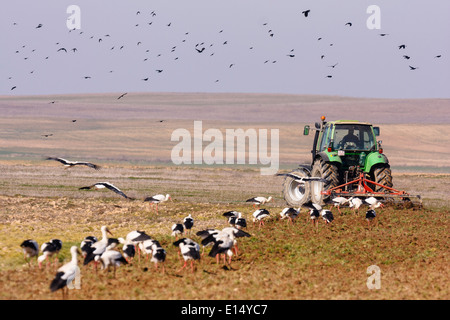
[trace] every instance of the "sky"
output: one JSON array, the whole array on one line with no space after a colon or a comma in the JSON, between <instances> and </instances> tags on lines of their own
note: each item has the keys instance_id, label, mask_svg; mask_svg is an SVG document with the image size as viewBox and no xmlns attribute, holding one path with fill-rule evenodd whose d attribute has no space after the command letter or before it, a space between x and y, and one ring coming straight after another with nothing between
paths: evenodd
<instances>
[{"instance_id":1,"label":"sky","mask_svg":"<svg viewBox=\"0 0 450 320\"><path fill-rule=\"evenodd\" d=\"M277 0L175 0L147 1L90 0L80 1L22 0L3 3L0 25L0 95L22 95L145 92L226 92L312 94L375 98L450 98L450 18L450 0L415 1L401 0L367 1L363 0L321 1ZM79 15L66 9L75 4L79 9ZM68 28L67 22L79 23L79 29ZM367 11L374 4L380 11ZM307 18L302 12L310 9Z\"/></svg>"}]
</instances>

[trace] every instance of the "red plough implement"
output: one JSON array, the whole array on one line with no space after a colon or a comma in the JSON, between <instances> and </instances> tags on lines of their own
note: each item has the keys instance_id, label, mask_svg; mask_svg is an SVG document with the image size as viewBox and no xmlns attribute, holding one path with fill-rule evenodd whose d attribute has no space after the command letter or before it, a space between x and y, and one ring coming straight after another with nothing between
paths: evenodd
<instances>
[{"instance_id":1,"label":"red plough implement","mask_svg":"<svg viewBox=\"0 0 450 320\"><path fill-rule=\"evenodd\" d=\"M388 187L367 179L363 173L361 173L359 178L341 185L331 188L326 191L322 191L322 194L329 196L333 199L335 196L348 197L374 197L378 199L384 199L387 204L391 204L395 206L400 206L404 208L422 208L422 200L420 195L411 195L403 191ZM377 192L373 190L374 186L378 186L383 188L383 191Z\"/></svg>"}]
</instances>

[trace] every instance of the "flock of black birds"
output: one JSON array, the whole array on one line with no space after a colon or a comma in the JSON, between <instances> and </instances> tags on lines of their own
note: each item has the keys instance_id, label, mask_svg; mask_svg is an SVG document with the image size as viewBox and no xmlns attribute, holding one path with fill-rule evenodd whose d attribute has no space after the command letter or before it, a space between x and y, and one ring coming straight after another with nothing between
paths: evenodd
<instances>
[{"instance_id":1,"label":"flock of black birds","mask_svg":"<svg viewBox=\"0 0 450 320\"><path fill-rule=\"evenodd\" d=\"M217 31L217 37L212 41L203 41L194 43L190 38L191 36L190 32L186 31L182 34L173 34L174 38L182 37L182 41L176 43L170 47L169 53L162 51L163 52L154 53L155 44L145 43L144 40L131 44L129 39L120 39L111 34L95 35L87 36L84 31L73 29L68 31L70 35L64 44L60 41L55 42L56 49L49 49L43 56L45 60L51 59L51 52L54 50L54 54L79 54L77 52L87 50L84 48L72 47L73 43L78 41L80 45L80 39L75 40L74 36L84 37L82 41L96 41L99 45L103 46L104 53L108 51L125 51L132 46L142 48L145 57L142 62L145 63L152 60L158 65L160 63L157 59L163 55L168 55L172 54L171 59L175 60L183 60L181 56L176 53L181 45L192 45L192 50L193 54L207 55L211 57L221 51L220 46L227 46L233 43L233 39L226 39L226 30L222 29ZM157 19L158 14L155 10L146 12L143 10L138 10L135 14L134 28L145 28L144 33L151 33L154 25L162 23L164 28L172 28L172 22L168 21L162 22ZM32 55L36 53L35 49L30 51L27 45L23 45L14 52L19 55L22 54L23 61L36 59ZM309 9L299 11L299 19L315 19L313 12ZM269 28L267 32L269 39L278 36L268 22L264 22L261 26ZM93 75L84 75L81 79L88 80L106 81L98 74ZM158 79L151 75L140 77L141 81L152 83ZM282 54L289 59L296 58L295 49L291 50ZM161 61L161 64L153 70L157 74L164 73L165 67ZM226 65L230 69L234 68L239 65L239 61L228 61ZM349 21L345 21L341 24L346 28L355 28L354 23ZM46 29L46 24L40 23L34 28L42 32ZM273 58L262 61L263 64L274 64L279 61ZM407 45L402 43L398 45L398 50L406 50ZM16 90L20 86L20 82L10 87L10 91ZM323 53L317 56L322 60L326 60L327 54ZM404 53L403 58L408 60L412 59L412 55ZM418 70L418 66L409 64L409 70ZM391 34L386 33L378 33L379 36L386 37ZM316 41L326 41L323 36L319 36ZM142 70L148 72L149 67L144 64ZM333 74L330 73L324 76L329 79L333 78ZM127 93L123 93L116 99L123 99ZM328 67L335 69L338 63L334 63ZM138 57L128 55L127 59L135 59ZM441 58L443 54L436 54L434 58ZM43 67L37 60L35 67ZM218 83L221 78L214 78L213 82ZM8 79L14 81L16 76L12 75ZM247 50L254 50L256 46L252 45ZM17 23L13 23L14 27L18 28L21 26ZM31 70L29 74L36 74L35 70ZM238 58L229 56L229 60ZM108 73L113 73L114 69L110 69ZM135 50L130 54L135 55ZM37 38L42 35L36 34ZM187 50L183 48L184 54ZM334 43L328 45L332 47Z\"/></svg>"}]
</instances>

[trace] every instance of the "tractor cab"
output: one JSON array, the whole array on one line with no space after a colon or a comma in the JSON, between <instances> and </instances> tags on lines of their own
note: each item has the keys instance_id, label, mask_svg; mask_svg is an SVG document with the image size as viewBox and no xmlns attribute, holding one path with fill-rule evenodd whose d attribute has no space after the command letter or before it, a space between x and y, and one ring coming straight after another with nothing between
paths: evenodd
<instances>
[{"instance_id":1,"label":"tractor cab","mask_svg":"<svg viewBox=\"0 0 450 320\"><path fill-rule=\"evenodd\" d=\"M380 132L379 127L374 127L369 123L350 120L340 120L331 122L327 122L322 117L322 123L316 123L316 127L313 147L312 151L312 161L316 161L320 156L324 161L337 162L342 169L347 169L354 166L358 166L367 172L371 169L366 167L365 159L367 155L373 153L382 153L381 142L377 142L376 139ZM305 135L309 134L310 126L306 126L304 130ZM383 162L388 159L383 158Z\"/></svg>"},{"instance_id":2,"label":"tractor cab","mask_svg":"<svg viewBox=\"0 0 450 320\"><path fill-rule=\"evenodd\" d=\"M374 150L376 146L376 140L374 132L372 130L372 126L359 123L360 124L354 124L351 123L347 124L332 124L327 133L326 138L324 135L322 142L323 144L321 150L330 147L336 150L354 150L367 151Z\"/></svg>"}]
</instances>

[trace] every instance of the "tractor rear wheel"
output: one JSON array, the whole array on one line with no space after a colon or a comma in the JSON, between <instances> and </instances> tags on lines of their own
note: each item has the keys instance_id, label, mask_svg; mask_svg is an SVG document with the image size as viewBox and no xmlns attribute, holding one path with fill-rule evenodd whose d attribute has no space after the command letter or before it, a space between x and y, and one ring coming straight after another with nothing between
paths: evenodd
<instances>
[{"instance_id":1,"label":"tractor rear wheel","mask_svg":"<svg viewBox=\"0 0 450 320\"><path fill-rule=\"evenodd\" d=\"M292 178L287 176L283 183L283 195L285 200L289 206L294 207L299 207L310 200L310 183L301 183ZM295 169L297 170L292 171L293 174L300 177L309 177L309 174L305 170L299 169Z\"/></svg>"},{"instance_id":2,"label":"tractor rear wheel","mask_svg":"<svg viewBox=\"0 0 450 320\"><path fill-rule=\"evenodd\" d=\"M311 184L311 198L312 202L320 205L324 205L325 201L329 200L329 196L325 195L320 192L326 191L339 185L339 171L337 166L321 159L319 159L314 162L311 173L311 177L320 177L327 180L325 183L312 181Z\"/></svg>"},{"instance_id":3,"label":"tractor rear wheel","mask_svg":"<svg viewBox=\"0 0 450 320\"><path fill-rule=\"evenodd\" d=\"M372 180L377 183L392 189L393 186L391 169L387 166L383 165L384 166L379 166L372 170ZM384 192L389 190L377 185L374 185L374 191L377 192Z\"/></svg>"}]
</instances>

